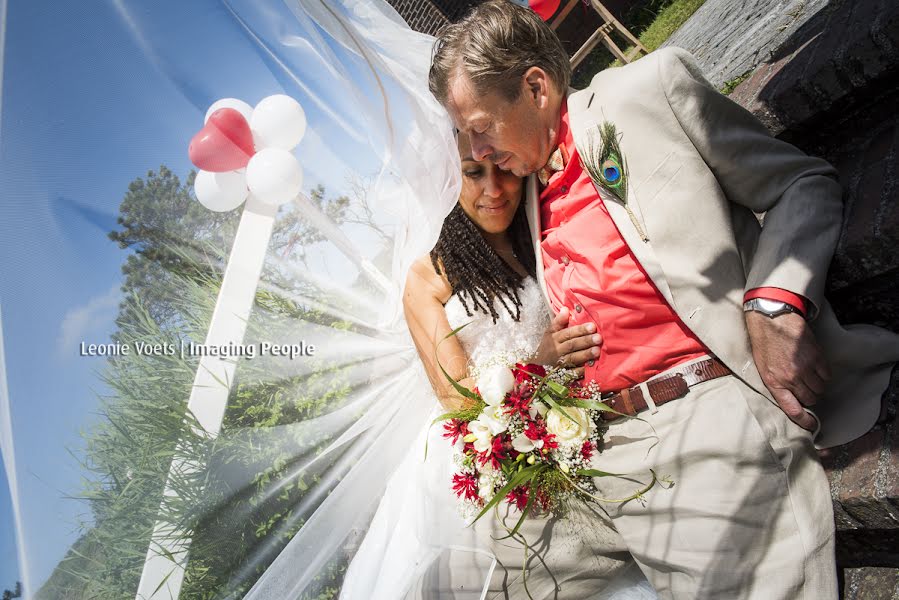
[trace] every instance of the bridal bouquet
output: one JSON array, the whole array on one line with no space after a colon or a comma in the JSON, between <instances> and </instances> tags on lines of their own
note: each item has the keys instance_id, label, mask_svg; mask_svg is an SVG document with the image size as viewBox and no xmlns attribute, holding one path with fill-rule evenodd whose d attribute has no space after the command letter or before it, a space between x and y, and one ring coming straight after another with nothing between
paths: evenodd
<instances>
[{"instance_id":1,"label":"bridal bouquet","mask_svg":"<svg viewBox=\"0 0 899 600\"><path fill-rule=\"evenodd\" d=\"M656 481L654 474L650 485L627 498L612 500L597 497L593 478L616 475L590 468L590 458L601 447L603 428L599 425L602 412L617 412L601 401L599 387L594 384L584 387L578 384L574 371L558 368L548 371L542 365L517 363L512 366L497 365L486 368L477 376L475 389L471 391L449 378L460 394L474 401L471 407L440 416L437 421L444 421L445 436L454 446L452 488L461 503L461 513L468 519L477 520L502 501L510 503L522 513L519 522L509 533L513 537L532 509L564 514L568 500L576 496L595 501L620 502L640 498Z\"/></svg>"}]
</instances>

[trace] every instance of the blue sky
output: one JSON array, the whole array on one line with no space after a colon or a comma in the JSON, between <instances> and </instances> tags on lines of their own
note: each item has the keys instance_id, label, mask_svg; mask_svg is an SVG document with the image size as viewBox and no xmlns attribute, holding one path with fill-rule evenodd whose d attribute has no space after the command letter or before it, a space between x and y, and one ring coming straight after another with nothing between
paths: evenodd
<instances>
[{"instance_id":1,"label":"blue sky","mask_svg":"<svg viewBox=\"0 0 899 600\"><path fill-rule=\"evenodd\" d=\"M200 127L207 107L221 97L238 97L252 105L272 93L288 93L305 107L310 130L297 152L304 167L306 190L319 182L340 193L349 163L362 174L374 171L379 163L365 142L372 130L367 129L348 81L365 82L365 75L351 67L340 75L316 63L312 46L284 6L258 12L244 24L265 40L280 40L273 54L264 48L222 3L209 0L65 3L52 0L9 0L6 13L0 141L0 305L18 477L32 590L37 589L78 535L76 524L88 507L62 497L79 491L82 473L67 449L78 455L83 449L79 431L89 427L102 388L96 374L104 359L77 356L78 342L107 342L116 315L125 252L107 239L129 182L164 164L184 179L191 168L187 158L187 142ZM0 590L17 580L9 496L0 488ZM252 1L231 3L242 16Z\"/></svg>"}]
</instances>

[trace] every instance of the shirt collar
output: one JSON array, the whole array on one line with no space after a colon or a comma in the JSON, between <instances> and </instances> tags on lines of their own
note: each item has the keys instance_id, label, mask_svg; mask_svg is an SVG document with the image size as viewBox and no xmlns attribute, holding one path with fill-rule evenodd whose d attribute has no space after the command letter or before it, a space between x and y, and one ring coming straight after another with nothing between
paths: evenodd
<instances>
[{"instance_id":1,"label":"shirt collar","mask_svg":"<svg viewBox=\"0 0 899 600\"><path fill-rule=\"evenodd\" d=\"M573 147L573 143L569 121L567 106L567 95L562 100L560 115L560 124L557 138L558 144L551 154L546 164L537 173L538 178L542 185L546 186L550 178L555 173L564 170L567 165L571 155L570 149Z\"/></svg>"}]
</instances>

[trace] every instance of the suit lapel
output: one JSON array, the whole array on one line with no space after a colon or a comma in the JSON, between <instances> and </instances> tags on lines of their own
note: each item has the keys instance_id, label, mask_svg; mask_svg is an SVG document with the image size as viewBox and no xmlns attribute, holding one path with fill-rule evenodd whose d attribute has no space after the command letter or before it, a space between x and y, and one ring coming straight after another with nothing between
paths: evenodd
<instances>
[{"instance_id":1,"label":"suit lapel","mask_svg":"<svg viewBox=\"0 0 899 600\"><path fill-rule=\"evenodd\" d=\"M596 190L621 235L639 263L660 292L671 306L676 308L673 296L660 262L657 258L653 248L650 244L653 236L646 230L650 242L643 241L624 205L621 201L594 184ZM579 156L584 156L582 150L586 145L586 136L593 134L598 135L598 127L602 126L592 118L587 109L595 99L595 93L588 90L581 93L569 95L568 106L570 125ZM636 199L640 191L640 181L630 181L627 199L632 212L645 229L647 225Z\"/></svg>"},{"instance_id":2,"label":"suit lapel","mask_svg":"<svg viewBox=\"0 0 899 600\"><path fill-rule=\"evenodd\" d=\"M622 134L621 146L627 160L630 178L627 195L628 205L648 237L648 243L642 240L623 203L600 188L597 192L627 245L649 277L683 323L719 358L760 393L770 397L755 369L743 318L741 298L745 281L737 280L744 272L737 248L690 240L685 242L684 233L690 228L716 229L708 214L695 213L697 206L683 189L668 190L662 203L657 198L659 192L683 167L677 155L681 150L661 137L651 152L641 152L633 136L653 136L643 113L637 122L633 114L613 102L603 107L602 95L589 89L569 95L568 106L570 123L578 150L586 146L586 135L606 119L614 123ZM614 81L606 79L603 89L618 89ZM709 288L716 285L729 292L723 296ZM727 228L728 223L721 221L717 229ZM661 110L667 110L666 101Z\"/></svg>"}]
</instances>

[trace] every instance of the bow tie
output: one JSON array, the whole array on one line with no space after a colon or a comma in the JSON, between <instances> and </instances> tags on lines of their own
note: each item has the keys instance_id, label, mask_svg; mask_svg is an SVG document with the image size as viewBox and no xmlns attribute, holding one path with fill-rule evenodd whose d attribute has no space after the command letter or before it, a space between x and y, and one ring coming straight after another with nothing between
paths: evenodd
<instances>
[{"instance_id":1,"label":"bow tie","mask_svg":"<svg viewBox=\"0 0 899 600\"><path fill-rule=\"evenodd\" d=\"M545 166L538 170L537 175L539 180L543 186L546 186L550 177L555 173L561 171L565 168L565 162L561 146L558 146L550 156Z\"/></svg>"}]
</instances>

